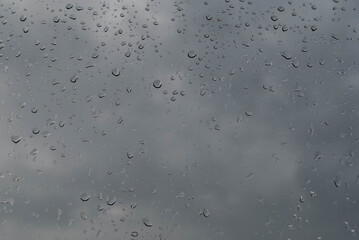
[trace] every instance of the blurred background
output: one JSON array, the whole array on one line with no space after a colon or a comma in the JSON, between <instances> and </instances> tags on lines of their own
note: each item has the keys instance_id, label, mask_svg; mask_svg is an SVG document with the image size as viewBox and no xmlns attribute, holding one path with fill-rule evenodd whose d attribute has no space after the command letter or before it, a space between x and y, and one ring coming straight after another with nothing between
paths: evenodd
<instances>
[{"instance_id":1,"label":"blurred background","mask_svg":"<svg viewBox=\"0 0 359 240\"><path fill-rule=\"evenodd\" d=\"M358 206L359 168L358 164L359 126L358 110L359 94L359 34L359 2L354 0L270 1L261 0L175 1L156 0L136 1L100 1L0 0L0 239L54 240L87 239L153 239L157 240L204 239L326 240L358 238L359 224Z\"/></svg>"}]
</instances>

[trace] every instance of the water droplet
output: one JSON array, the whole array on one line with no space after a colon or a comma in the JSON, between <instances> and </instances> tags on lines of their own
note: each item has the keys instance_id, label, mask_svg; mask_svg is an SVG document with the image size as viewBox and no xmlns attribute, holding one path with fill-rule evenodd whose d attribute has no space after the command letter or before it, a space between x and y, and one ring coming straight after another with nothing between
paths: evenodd
<instances>
[{"instance_id":1,"label":"water droplet","mask_svg":"<svg viewBox=\"0 0 359 240\"><path fill-rule=\"evenodd\" d=\"M134 157L134 154L131 152L127 152L127 156L130 160L131 159Z\"/></svg>"},{"instance_id":2,"label":"water droplet","mask_svg":"<svg viewBox=\"0 0 359 240\"><path fill-rule=\"evenodd\" d=\"M191 50L190 50L187 55L189 58L195 58L197 55L195 51Z\"/></svg>"},{"instance_id":3,"label":"water droplet","mask_svg":"<svg viewBox=\"0 0 359 240\"><path fill-rule=\"evenodd\" d=\"M118 68L114 68L112 71L112 75L117 77L118 76L120 75L120 70Z\"/></svg>"},{"instance_id":4,"label":"water droplet","mask_svg":"<svg viewBox=\"0 0 359 240\"><path fill-rule=\"evenodd\" d=\"M339 188L341 185L341 179L337 177L334 179L334 183L335 187Z\"/></svg>"},{"instance_id":5,"label":"water droplet","mask_svg":"<svg viewBox=\"0 0 359 240\"><path fill-rule=\"evenodd\" d=\"M11 137L11 141L15 143L16 144L17 143L21 140L21 136L18 136L14 135Z\"/></svg>"},{"instance_id":6,"label":"water droplet","mask_svg":"<svg viewBox=\"0 0 359 240\"><path fill-rule=\"evenodd\" d=\"M33 135L34 134L37 134L41 131L37 128L35 126L32 130Z\"/></svg>"},{"instance_id":7,"label":"water droplet","mask_svg":"<svg viewBox=\"0 0 359 240\"><path fill-rule=\"evenodd\" d=\"M210 216L210 212L209 212L208 208L204 208L202 211L204 217L209 217Z\"/></svg>"},{"instance_id":8,"label":"water droplet","mask_svg":"<svg viewBox=\"0 0 359 240\"><path fill-rule=\"evenodd\" d=\"M107 199L107 204L110 206L114 205L117 199L116 197L111 197L108 201Z\"/></svg>"},{"instance_id":9,"label":"water droplet","mask_svg":"<svg viewBox=\"0 0 359 240\"><path fill-rule=\"evenodd\" d=\"M162 84L162 82L161 81L157 79L158 80L156 80L153 82L153 86L156 88L161 88Z\"/></svg>"},{"instance_id":10,"label":"water droplet","mask_svg":"<svg viewBox=\"0 0 359 240\"><path fill-rule=\"evenodd\" d=\"M281 56L288 60L290 60L292 57L292 55L288 52L285 51L281 53Z\"/></svg>"},{"instance_id":11,"label":"water droplet","mask_svg":"<svg viewBox=\"0 0 359 240\"><path fill-rule=\"evenodd\" d=\"M89 193L83 193L80 197L81 200L84 201L88 201L90 198L91 197Z\"/></svg>"},{"instance_id":12,"label":"water droplet","mask_svg":"<svg viewBox=\"0 0 359 240\"><path fill-rule=\"evenodd\" d=\"M247 116L252 116L253 113L249 111L246 111L245 114Z\"/></svg>"},{"instance_id":13,"label":"water droplet","mask_svg":"<svg viewBox=\"0 0 359 240\"><path fill-rule=\"evenodd\" d=\"M272 15L271 18L272 21L277 21L278 19L278 17L274 15Z\"/></svg>"},{"instance_id":14,"label":"water droplet","mask_svg":"<svg viewBox=\"0 0 359 240\"><path fill-rule=\"evenodd\" d=\"M3 204L8 204L13 205L14 203L14 199L10 198L5 198L7 199L0 199L0 203Z\"/></svg>"},{"instance_id":15,"label":"water droplet","mask_svg":"<svg viewBox=\"0 0 359 240\"><path fill-rule=\"evenodd\" d=\"M33 107L31 110L32 113L37 113L38 109L37 107Z\"/></svg>"},{"instance_id":16,"label":"water droplet","mask_svg":"<svg viewBox=\"0 0 359 240\"><path fill-rule=\"evenodd\" d=\"M20 17L20 21L24 22L25 20L26 22L27 17L25 15L21 15Z\"/></svg>"},{"instance_id":17,"label":"water droplet","mask_svg":"<svg viewBox=\"0 0 359 240\"><path fill-rule=\"evenodd\" d=\"M54 24L55 23L58 23L60 20L61 19L57 16L56 15L53 19Z\"/></svg>"},{"instance_id":18,"label":"water droplet","mask_svg":"<svg viewBox=\"0 0 359 240\"><path fill-rule=\"evenodd\" d=\"M35 148L29 153L33 156L37 155L39 151Z\"/></svg>"},{"instance_id":19,"label":"water droplet","mask_svg":"<svg viewBox=\"0 0 359 240\"><path fill-rule=\"evenodd\" d=\"M105 210L104 209L104 205L102 204L98 204L97 209L99 211Z\"/></svg>"},{"instance_id":20,"label":"water droplet","mask_svg":"<svg viewBox=\"0 0 359 240\"><path fill-rule=\"evenodd\" d=\"M276 9L280 12L282 12L286 9L282 6L280 6Z\"/></svg>"},{"instance_id":21,"label":"water droplet","mask_svg":"<svg viewBox=\"0 0 359 240\"><path fill-rule=\"evenodd\" d=\"M73 4L69 3L66 5L66 9L71 9L73 6Z\"/></svg>"},{"instance_id":22,"label":"water droplet","mask_svg":"<svg viewBox=\"0 0 359 240\"><path fill-rule=\"evenodd\" d=\"M315 31L319 28L315 25L312 25L311 28L312 31Z\"/></svg>"},{"instance_id":23,"label":"water droplet","mask_svg":"<svg viewBox=\"0 0 359 240\"><path fill-rule=\"evenodd\" d=\"M153 225L151 221L147 218L143 218L142 220L143 224L147 227L152 227Z\"/></svg>"},{"instance_id":24,"label":"water droplet","mask_svg":"<svg viewBox=\"0 0 359 240\"><path fill-rule=\"evenodd\" d=\"M131 233L132 238L133 237L137 237L138 236L138 232L134 231L132 232Z\"/></svg>"},{"instance_id":25,"label":"water droplet","mask_svg":"<svg viewBox=\"0 0 359 240\"><path fill-rule=\"evenodd\" d=\"M75 74L76 75L73 75L70 79L71 82L74 83L79 79L79 76Z\"/></svg>"}]
</instances>

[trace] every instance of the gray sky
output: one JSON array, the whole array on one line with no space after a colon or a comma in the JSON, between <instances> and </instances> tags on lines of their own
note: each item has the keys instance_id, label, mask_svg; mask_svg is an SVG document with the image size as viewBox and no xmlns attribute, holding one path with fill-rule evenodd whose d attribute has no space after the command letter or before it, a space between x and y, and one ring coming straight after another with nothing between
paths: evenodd
<instances>
[{"instance_id":1,"label":"gray sky","mask_svg":"<svg viewBox=\"0 0 359 240\"><path fill-rule=\"evenodd\" d=\"M17 1L2 0L0 4L0 166L0 239L174 239L264 239L268 240L323 239L356 239L359 231L358 202L358 120L357 103L359 99L358 1L246 1L242 0L200 1L70 1Z\"/></svg>"}]
</instances>

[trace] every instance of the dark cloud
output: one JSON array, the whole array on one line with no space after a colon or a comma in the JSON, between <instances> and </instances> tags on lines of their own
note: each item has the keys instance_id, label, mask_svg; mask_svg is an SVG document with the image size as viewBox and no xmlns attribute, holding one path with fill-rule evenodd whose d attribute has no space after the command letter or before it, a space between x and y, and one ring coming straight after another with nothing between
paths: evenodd
<instances>
[{"instance_id":1,"label":"dark cloud","mask_svg":"<svg viewBox=\"0 0 359 240\"><path fill-rule=\"evenodd\" d=\"M125 239L129 238L176 239L355 239L359 220L355 213L357 201L358 168L356 163L357 145L357 105L358 95L356 79L358 68L357 3L353 1L342 2L332 1L293 2L271 1L174 1L120 2L77 1L71 8L67 2L4 1L1 5L0 54L1 85L0 90L0 124L2 153L0 167L0 232L5 239ZM20 136L21 140L15 144L11 136ZM89 200L80 200L84 193L88 194ZM37 134L32 133L34 126L41 131Z\"/></svg>"}]
</instances>

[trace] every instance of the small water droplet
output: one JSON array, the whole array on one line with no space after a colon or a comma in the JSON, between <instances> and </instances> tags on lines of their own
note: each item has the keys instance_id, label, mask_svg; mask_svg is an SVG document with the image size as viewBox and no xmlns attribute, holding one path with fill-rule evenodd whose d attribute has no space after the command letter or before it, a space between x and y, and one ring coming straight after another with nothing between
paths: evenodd
<instances>
[{"instance_id":1,"label":"small water droplet","mask_svg":"<svg viewBox=\"0 0 359 240\"><path fill-rule=\"evenodd\" d=\"M158 80L156 80L153 82L153 86L156 88L161 88L162 84L162 82L161 81L157 79Z\"/></svg>"},{"instance_id":2,"label":"small water droplet","mask_svg":"<svg viewBox=\"0 0 359 240\"><path fill-rule=\"evenodd\" d=\"M133 237L137 237L138 236L138 232L134 231L132 232L131 233L132 238Z\"/></svg>"},{"instance_id":3,"label":"small water droplet","mask_svg":"<svg viewBox=\"0 0 359 240\"><path fill-rule=\"evenodd\" d=\"M112 75L117 77L118 76L120 75L120 70L118 68L114 68L112 71Z\"/></svg>"},{"instance_id":4,"label":"small water droplet","mask_svg":"<svg viewBox=\"0 0 359 240\"><path fill-rule=\"evenodd\" d=\"M143 224L147 227L152 227L153 225L151 221L147 218L143 218L142 220Z\"/></svg>"},{"instance_id":5,"label":"small water droplet","mask_svg":"<svg viewBox=\"0 0 359 240\"><path fill-rule=\"evenodd\" d=\"M127 152L127 156L130 160L131 159L134 157L134 154L131 152Z\"/></svg>"},{"instance_id":6,"label":"small water droplet","mask_svg":"<svg viewBox=\"0 0 359 240\"><path fill-rule=\"evenodd\" d=\"M111 197L108 201L107 199L107 204L110 206L114 205L117 199L116 197Z\"/></svg>"},{"instance_id":7,"label":"small water droplet","mask_svg":"<svg viewBox=\"0 0 359 240\"><path fill-rule=\"evenodd\" d=\"M32 130L33 135L34 134L37 134L41 131L37 128L35 126Z\"/></svg>"},{"instance_id":8,"label":"small water droplet","mask_svg":"<svg viewBox=\"0 0 359 240\"><path fill-rule=\"evenodd\" d=\"M286 9L282 6L280 6L276 9L280 12L282 12Z\"/></svg>"},{"instance_id":9,"label":"small water droplet","mask_svg":"<svg viewBox=\"0 0 359 240\"><path fill-rule=\"evenodd\" d=\"M71 82L74 83L79 79L79 76L75 74L76 75L73 75L70 79Z\"/></svg>"},{"instance_id":10,"label":"small water droplet","mask_svg":"<svg viewBox=\"0 0 359 240\"><path fill-rule=\"evenodd\" d=\"M99 211L105 210L104 209L104 205L102 204L98 204L97 209Z\"/></svg>"},{"instance_id":11,"label":"small water droplet","mask_svg":"<svg viewBox=\"0 0 359 240\"><path fill-rule=\"evenodd\" d=\"M21 15L20 17L20 21L24 22L25 20L26 22L27 17L25 15Z\"/></svg>"},{"instance_id":12,"label":"small water droplet","mask_svg":"<svg viewBox=\"0 0 359 240\"><path fill-rule=\"evenodd\" d=\"M272 21L277 21L278 19L278 17L274 15L272 15L271 18Z\"/></svg>"},{"instance_id":13,"label":"small water droplet","mask_svg":"<svg viewBox=\"0 0 359 240\"><path fill-rule=\"evenodd\" d=\"M209 212L208 208L204 208L202 211L204 217L209 217L210 216L210 212Z\"/></svg>"},{"instance_id":14,"label":"small water droplet","mask_svg":"<svg viewBox=\"0 0 359 240\"><path fill-rule=\"evenodd\" d=\"M71 9L73 6L73 4L69 3L66 5L66 9Z\"/></svg>"},{"instance_id":15,"label":"small water droplet","mask_svg":"<svg viewBox=\"0 0 359 240\"><path fill-rule=\"evenodd\" d=\"M339 188L341 185L341 179L337 177L334 179L334 183L335 187Z\"/></svg>"},{"instance_id":16,"label":"small water droplet","mask_svg":"<svg viewBox=\"0 0 359 240\"><path fill-rule=\"evenodd\" d=\"M39 151L35 148L29 153L33 156L37 155Z\"/></svg>"},{"instance_id":17,"label":"small water droplet","mask_svg":"<svg viewBox=\"0 0 359 240\"><path fill-rule=\"evenodd\" d=\"M197 55L195 51L191 50L187 53L187 56L190 58L195 58Z\"/></svg>"},{"instance_id":18,"label":"small water droplet","mask_svg":"<svg viewBox=\"0 0 359 240\"><path fill-rule=\"evenodd\" d=\"M11 141L15 143L16 144L17 143L22 139L21 136L18 136L14 135L11 137Z\"/></svg>"},{"instance_id":19,"label":"small water droplet","mask_svg":"<svg viewBox=\"0 0 359 240\"><path fill-rule=\"evenodd\" d=\"M82 195L81 193L80 199L83 201L88 201L90 198L91 197L89 193L83 193Z\"/></svg>"},{"instance_id":20,"label":"small water droplet","mask_svg":"<svg viewBox=\"0 0 359 240\"><path fill-rule=\"evenodd\" d=\"M281 56L288 60L290 60L292 57L292 55L288 52L285 51L281 53Z\"/></svg>"}]
</instances>

